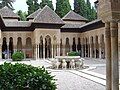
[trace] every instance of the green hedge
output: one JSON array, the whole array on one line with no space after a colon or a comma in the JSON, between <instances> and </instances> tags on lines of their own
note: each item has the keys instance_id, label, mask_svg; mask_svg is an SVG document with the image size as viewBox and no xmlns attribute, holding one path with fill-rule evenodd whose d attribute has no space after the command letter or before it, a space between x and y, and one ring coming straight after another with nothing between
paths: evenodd
<instances>
[{"instance_id":1,"label":"green hedge","mask_svg":"<svg viewBox=\"0 0 120 90\"><path fill-rule=\"evenodd\" d=\"M79 52L77 52L71 51L73 52L70 52L69 51L68 56L79 56L80 55Z\"/></svg>"},{"instance_id":2,"label":"green hedge","mask_svg":"<svg viewBox=\"0 0 120 90\"><path fill-rule=\"evenodd\" d=\"M16 51L18 52L13 53L12 58L13 61L20 61L24 59L24 53L20 51Z\"/></svg>"},{"instance_id":3,"label":"green hedge","mask_svg":"<svg viewBox=\"0 0 120 90\"><path fill-rule=\"evenodd\" d=\"M43 68L39 68L31 66L32 65L19 64L17 63L14 65L10 63L5 63L2 65L0 65L0 90L55 90L56 88L55 79L53 79L54 77L50 75L50 73Z\"/></svg>"}]
</instances>

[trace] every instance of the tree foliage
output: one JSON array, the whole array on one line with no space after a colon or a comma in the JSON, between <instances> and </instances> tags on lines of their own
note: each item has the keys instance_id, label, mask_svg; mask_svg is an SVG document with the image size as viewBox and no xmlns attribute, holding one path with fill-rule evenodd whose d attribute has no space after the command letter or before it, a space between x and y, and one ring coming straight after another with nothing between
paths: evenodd
<instances>
[{"instance_id":1,"label":"tree foliage","mask_svg":"<svg viewBox=\"0 0 120 90\"><path fill-rule=\"evenodd\" d=\"M96 11L93 6L92 8L91 5L91 4L89 0L86 0L86 3L85 0L74 0L74 11L82 16L86 18L90 21L94 20L95 18L96 20Z\"/></svg>"},{"instance_id":2,"label":"tree foliage","mask_svg":"<svg viewBox=\"0 0 120 90\"><path fill-rule=\"evenodd\" d=\"M26 12L22 12L20 9L18 12L17 10L17 13L20 17L21 22L22 21L26 21L27 13Z\"/></svg>"},{"instance_id":3,"label":"tree foliage","mask_svg":"<svg viewBox=\"0 0 120 90\"><path fill-rule=\"evenodd\" d=\"M12 4L16 1L14 0L0 0L0 8L2 8L6 6L11 9L14 10L13 5Z\"/></svg>"},{"instance_id":4,"label":"tree foliage","mask_svg":"<svg viewBox=\"0 0 120 90\"><path fill-rule=\"evenodd\" d=\"M53 11L54 9L54 8L51 0L42 0L40 4L41 9L42 8L46 5L49 6Z\"/></svg>"},{"instance_id":5,"label":"tree foliage","mask_svg":"<svg viewBox=\"0 0 120 90\"><path fill-rule=\"evenodd\" d=\"M26 2L28 6L28 15L32 14L34 12L38 9L39 9L39 5L38 0L27 0Z\"/></svg>"},{"instance_id":6,"label":"tree foliage","mask_svg":"<svg viewBox=\"0 0 120 90\"><path fill-rule=\"evenodd\" d=\"M71 10L71 6L70 5L69 0L56 0L56 8L55 12L62 18L64 16Z\"/></svg>"}]
</instances>

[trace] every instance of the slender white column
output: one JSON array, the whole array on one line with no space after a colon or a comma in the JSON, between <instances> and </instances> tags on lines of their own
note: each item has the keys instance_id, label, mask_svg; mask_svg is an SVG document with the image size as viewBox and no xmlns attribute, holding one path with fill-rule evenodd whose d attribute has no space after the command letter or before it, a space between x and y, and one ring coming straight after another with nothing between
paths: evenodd
<instances>
[{"instance_id":1,"label":"slender white column","mask_svg":"<svg viewBox=\"0 0 120 90\"><path fill-rule=\"evenodd\" d=\"M39 50L40 46L39 48L40 45L38 43L38 49L37 47L38 51L38 60L40 57Z\"/></svg>"},{"instance_id":2,"label":"slender white column","mask_svg":"<svg viewBox=\"0 0 120 90\"><path fill-rule=\"evenodd\" d=\"M43 39L43 59L45 59L45 39Z\"/></svg>"},{"instance_id":3,"label":"slender white column","mask_svg":"<svg viewBox=\"0 0 120 90\"><path fill-rule=\"evenodd\" d=\"M52 53L52 59L54 55L54 51L53 47L54 49L54 45L53 43L51 49L52 47L52 51L51 55Z\"/></svg>"},{"instance_id":4,"label":"slender white column","mask_svg":"<svg viewBox=\"0 0 120 90\"><path fill-rule=\"evenodd\" d=\"M38 58L36 57L38 57L37 52L37 43L35 47L35 53L36 51L35 55L37 61Z\"/></svg>"}]
</instances>

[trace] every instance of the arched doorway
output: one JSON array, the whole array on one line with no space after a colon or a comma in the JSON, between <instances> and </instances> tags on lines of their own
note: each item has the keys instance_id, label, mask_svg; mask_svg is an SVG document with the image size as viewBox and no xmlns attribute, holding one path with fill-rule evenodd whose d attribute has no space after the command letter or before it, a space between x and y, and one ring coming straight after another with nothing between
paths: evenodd
<instances>
[{"instance_id":1,"label":"arched doorway","mask_svg":"<svg viewBox=\"0 0 120 90\"><path fill-rule=\"evenodd\" d=\"M57 39L55 35L53 38L53 57L56 56L57 56Z\"/></svg>"},{"instance_id":2,"label":"arched doorway","mask_svg":"<svg viewBox=\"0 0 120 90\"><path fill-rule=\"evenodd\" d=\"M72 51L76 51L76 47L75 36L73 39Z\"/></svg>"},{"instance_id":3,"label":"arched doorway","mask_svg":"<svg viewBox=\"0 0 120 90\"><path fill-rule=\"evenodd\" d=\"M60 39L60 56L64 55L63 54L63 48L62 39Z\"/></svg>"},{"instance_id":4,"label":"arched doorway","mask_svg":"<svg viewBox=\"0 0 120 90\"><path fill-rule=\"evenodd\" d=\"M2 59L6 59L7 57L7 51L8 53L7 48L7 46L6 37L3 38L2 47Z\"/></svg>"},{"instance_id":5,"label":"arched doorway","mask_svg":"<svg viewBox=\"0 0 120 90\"><path fill-rule=\"evenodd\" d=\"M45 39L45 58L51 58L52 57L51 46L52 48L51 43L51 39L49 35L47 35Z\"/></svg>"},{"instance_id":6,"label":"arched doorway","mask_svg":"<svg viewBox=\"0 0 120 90\"><path fill-rule=\"evenodd\" d=\"M22 51L22 41L21 37L18 37L17 42L17 49L18 51Z\"/></svg>"},{"instance_id":7,"label":"arched doorway","mask_svg":"<svg viewBox=\"0 0 120 90\"><path fill-rule=\"evenodd\" d=\"M40 39L39 50L39 58L43 58L43 37L41 35Z\"/></svg>"},{"instance_id":8,"label":"arched doorway","mask_svg":"<svg viewBox=\"0 0 120 90\"><path fill-rule=\"evenodd\" d=\"M70 49L69 38L66 38L66 42L65 49L65 54L66 56L69 51L70 53Z\"/></svg>"},{"instance_id":9,"label":"arched doorway","mask_svg":"<svg viewBox=\"0 0 120 90\"><path fill-rule=\"evenodd\" d=\"M9 57L11 58L14 51L13 50L13 38L11 36L9 39Z\"/></svg>"},{"instance_id":10,"label":"arched doorway","mask_svg":"<svg viewBox=\"0 0 120 90\"><path fill-rule=\"evenodd\" d=\"M30 37L29 36L26 40L26 58L32 58L32 42Z\"/></svg>"},{"instance_id":11,"label":"arched doorway","mask_svg":"<svg viewBox=\"0 0 120 90\"><path fill-rule=\"evenodd\" d=\"M81 42L79 37L78 40L77 50L79 53L81 57Z\"/></svg>"},{"instance_id":12,"label":"arched doorway","mask_svg":"<svg viewBox=\"0 0 120 90\"><path fill-rule=\"evenodd\" d=\"M102 33L101 37L101 41L100 39L101 45L101 58L104 59L105 57L105 44L104 39L104 35Z\"/></svg>"},{"instance_id":13,"label":"arched doorway","mask_svg":"<svg viewBox=\"0 0 120 90\"><path fill-rule=\"evenodd\" d=\"M90 43L91 41L90 46L90 57L93 58L94 58L94 53L95 55L94 48L94 43L93 36L90 37Z\"/></svg>"},{"instance_id":14,"label":"arched doorway","mask_svg":"<svg viewBox=\"0 0 120 90\"><path fill-rule=\"evenodd\" d=\"M96 56L95 54L96 57L94 58L99 58L99 45L98 40L98 36L96 36L95 39L95 52Z\"/></svg>"},{"instance_id":15,"label":"arched doorway","mask_svg":"<svg viewBox=\"0 0 120 90\"><path fill-rule=\"evenodd\" d=\"M88 50L89 52L88 47L88 38L85 38L85 57L88 57Z\"/></svg>"}]
</instances>

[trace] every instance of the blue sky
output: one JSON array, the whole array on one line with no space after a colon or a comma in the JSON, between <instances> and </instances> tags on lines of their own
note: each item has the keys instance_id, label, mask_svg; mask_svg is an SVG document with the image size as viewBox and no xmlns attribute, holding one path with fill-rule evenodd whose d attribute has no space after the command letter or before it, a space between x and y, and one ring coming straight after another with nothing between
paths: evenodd
<instances>
[{"instance_id":1,"label":"blue sky","mask_svg":"<svg viewBox=\"0 0 120 90\"><path fill-rule=\"evenodd\" d=\"M14 9L15 7L15 12L19 10L26 11L27 11L27 9L26 0L16 0L16 1L13 5ZM69 0L72 7L73 9L73 4L74 0ZM54 6L55 8L56 1L57 0L52 0ZM91 0L89 1L93 4L91 5L94 5L94 1L97 1L95 0ZM39 1L40 3L40 0Z\"/></svg>"}]
</instances>

